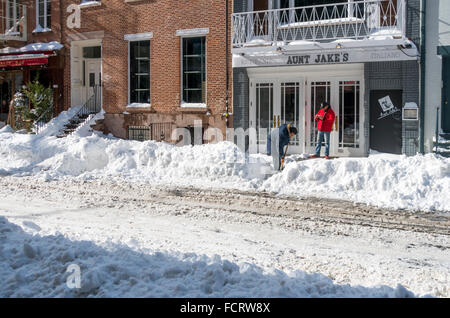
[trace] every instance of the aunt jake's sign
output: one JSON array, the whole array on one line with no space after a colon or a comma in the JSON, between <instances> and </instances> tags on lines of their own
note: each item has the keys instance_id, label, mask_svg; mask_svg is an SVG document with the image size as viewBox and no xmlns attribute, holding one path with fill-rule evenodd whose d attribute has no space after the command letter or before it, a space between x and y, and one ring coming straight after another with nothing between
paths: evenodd
<instances>
[{"instance_id":1,"label":"aunt jake's sign","mask_svg":"<svg viewBox=\"0 0 450 318\"><path fill-rule=\"evenodd\" d=\"M288 56L287 63L285 64L290 65L316 64L339 63L344 63L349 61L349 53L346 52L344 53L319 54L315 55L302 55Z\"/></svg>"},{"instance_id":2,"label":"aunt jake's sign","mask_svg":"<svg viewBox=\"0 0 450 318\"><path fill-rule=\"evenodd\" d=\"M296 54L250 55L233 54L233 67L248 67L294 65L315 65L338 64L373 62L395 61L410 60L417 60L416 53L418 52L414 49L404 50L404 53L397 49L387 49L378 51L366 50L356 50L342 51L342 50L323 53L308 53Z\"/></svg>"}]
</instances>

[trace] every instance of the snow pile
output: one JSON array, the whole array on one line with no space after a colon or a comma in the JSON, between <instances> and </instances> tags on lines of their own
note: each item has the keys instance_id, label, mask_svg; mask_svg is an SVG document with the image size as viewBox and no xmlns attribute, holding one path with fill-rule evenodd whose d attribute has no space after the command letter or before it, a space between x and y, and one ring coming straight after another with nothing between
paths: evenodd
<instances>
[{"instance_id":1,"label":"snow pile","mask_svg":"<svg viewBox=\"0 0 450 318\"><path fill-rule=\"evenodd\" d=\"M77 105L79 106L74 106L69 109L69 110L61 112L58 116L54 118L44 126L40 133L41 136L51 136L56 135L61 133L61 131L64 127L69 121L71 119L75 116L77 112L81 109L82 105Z\"/></svg>"},{"instance_id":2,"label":"snow pile","mask_svg":"<svg viewBox=\"0 0 450 318\"><path fill-rule=\"evenodd\" d=\"M265 174L270 168L271 158L263 155L254 155L248 156L235 145L228 142L206 145L178 147L170 144L151 141L141 142L117 139L96 134L86 137L74 135L60 139L50 136L12 134L6 128L0 132L0 175L25 176L33 175L48 180L75 177L84 179L105 178L126 179L130 181L148 182L154 185L169 185L223 188L272 192L276 194L291 195L300 197L309 196L344 199L388 208L430 211L450 211L450 202L447 198L450 193L450 160L431 154L412 157L388 155L372 155L368 158L344 158L327 161L322 159L297 161L292 159L305 159L305 155L288 158L284 171L275 175Z\"/></svg>"},{"instance_id":3,"label":"snow pile","mask_svg":"<svg viewBox=\"0 0 450 318\"><path fill-rule=\"evenodd\" d=\"M450 194L450 160L431 154L423 156L419 155L411 157L381 154L372 155L368 158L343 158L329 161L325 160L313 160L288 163L283 171L264 182L262 189L282 194L292 194L350 200L381 207L428 211L445 211L450 212L450 203L447 198Z\"/></svg>"},{"instance_id":4,"label":"snow pile","mask_svg":"<svg viewBox=\"0 0 450 318\"><path fill-rule=\"evenodd\" d=\"M96 134L88 137L82 137L75 135L60 139L50 137L4 133L0 135L0 174L5 175L23 176L34 175L50 180L71 176L89 179L103 177L111 177L127 178L138 181L147 180L155 183L221 187L222 186L252 188L256 188L265 176L259 173L258 165L246 164L246 156L234 145L230 143L221 143L213 145L209 145L178 147L170 144L151 141L143 142L132 141L100 136Z\"/></svg>"},{"instance_id":5,"label":"snow pile","mask_svg":"<svg viewBox=\"0 0 450 318\"><path fill-rule=\"evenodd\" d=\"M286 273L278 270L266 271L257 266L247 263L236 264L222 259L218 256L209 257L192 253L172 253L150 250L132 249L125 245L105 243L103 247L87 241L72 241L61 235L51 236L42 236L38 234L40 227L29 221L23 222L23 226L29 229L33 234L26 233L21 227L11 223L4 217L0 217L0 297L412 297L416 296L399 284L396 289L386 286L366 287L334 284L329 277L316 273L311 274L301 271ZM76 275L78 267L80 276ZM80 285L76 286L78 277Z\"/></svg>"}]
</instances>

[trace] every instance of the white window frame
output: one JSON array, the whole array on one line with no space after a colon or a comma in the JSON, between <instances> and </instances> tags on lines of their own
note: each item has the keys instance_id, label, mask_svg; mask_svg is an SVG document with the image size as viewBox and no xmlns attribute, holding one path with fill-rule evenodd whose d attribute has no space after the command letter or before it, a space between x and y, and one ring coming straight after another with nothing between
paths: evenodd
<instances>
[{"instance_id":1,"label":"white window frame","mask_svg":"<svg viewBox=\"0 0 450 318\"><path fill-rule=\"evenodd\" d=\"M21 19L17 20L17 11L19 7L17 0L7 0L6 5L6 10L7 28L8 28L7 32L13 28L12 33L18 33L18 26L16 26L17 22ZM9 8L11 3L13 4L13 17L10 17L10 12Z\"/></svg>"},{"instance_id":2,"label":"white window frame","mask_svg":"<svg viewBox=\"0 0 450 318\"><path fill-rule=\"evenodd\" d=\"M209 32L209 28L202 29L177 30L176 35L180 37L180 107L189 108L207 108L208 93L208 79L207 64L207 41L208 43L207 35ZM183 70L183 38L194 38L197 37L205 37L205 103L192 103L184 102L183 85L184 81Z\"/></svg>"},{"instance_id":3,"label":"white window frame","mask_svg":"<svg viewBox=\"0 0 450 318\"><path fill-rule=\"evenodd\" d=\"M150 97L150 103L142 103L137 106L135 104L131 104L131 94L130 90L131 86L131 68L130 70L131 64L131 57L130 46L131 42L138 41L150 41L153 37L153 32L147 32L149 33L129 34L124 35L124 40L128 41L128 71L127 75L128 79L128 90L127 107L134 108L147 108L151 107L152 92L151 91L151 56L152 52L150 47L150 71L149 69L150 75L150 85L149 89Z\"/></svg>"},{"instance_id":4,"label":"white window frame","mask_svg":"<svg viewBox=\"0 0 450 318\"><path fill-rule=\"evenodd\" d=\"M36 5L36 28L33 32L35 33L40 32L47 32L51 31L51 25L48 25L47 16L48 18L47 11L47 6L49 3L50 5L52 0L37 0L35 1ZM42 1L44 2L44 25L40 25L39 18L39 2ZM50 11L50 15L51 17L51 13Z\"/></svg>"}]
</instances>

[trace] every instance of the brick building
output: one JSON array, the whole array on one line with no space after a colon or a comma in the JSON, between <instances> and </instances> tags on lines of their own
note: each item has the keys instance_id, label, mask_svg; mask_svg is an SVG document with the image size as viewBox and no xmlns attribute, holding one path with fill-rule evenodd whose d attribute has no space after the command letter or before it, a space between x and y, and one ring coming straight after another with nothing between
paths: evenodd
<instances>
[{"instance_id":1,"label":"brick building","mask_svg":"<svg viewBox=\"0 0 450 318\"><path fill-rule=\"evenodd\" d=\"M419 133L418 115L420 72L418 45L420 41L420 0L235 0L232 21L232 29L234 126L249 131L246 145L250 152L265 152L267 133L273 128L288 122L298 127L300 132L289 152L313 153L317 137L317 131L314 116L323 101L329 101L337 116L331 135L331 156L366 156L370 149L382 152L413 155L418 151Z\"/></svg>"},{"instance_id":2,"label":"brick building","mask_svg":"<svg viewBox=\"0 0 450 318\"><path fill-rule=\"evenodd\" d=\"M181 1L159 0L154 1L142 0L76 1L62 0L63 6L69 9L64 12L63 21L72 20L75 9L69 8L70 4L80 4L80 28L64 26L62 42L67 50L64 76L66 85L65 104L74 106L85 102L93 93L92 87L101 83L101 102L106 115L97 128L121 138L140 139L144 138L160 139L160 132L151 131L150 124L163 123L172 124L163 129L179 127L192 129L196 120L202 121L203 128L215 127L224 131L227 124L227 74L231 79L231 55L227 64L227 44L226 1L220 0L211 1L203 0ZM231 1L228 1L229 8L231 16ZM140 132L139 136L135 135L136 129ZM168 131L164 131L166 140ZM143 130L149 130L142 135Z\"/></svg>"},{"instance_id":3,"label":"brick building","mask_svg":"<svg viewBox=\"0 0 450 318\"><path fill-rule=\"evenodd\" d=\"M61 2L46 0L2 0L0 10L0 121L4 123L8 115L8 106L15 92L20 91L25 83L35 78L39 73L39 80L46 86L52 87L54 94L55 114L64 109L63 80L65 57L66 52L61 44L62 40L60 6Z\"/></svg>"}]
</instances>

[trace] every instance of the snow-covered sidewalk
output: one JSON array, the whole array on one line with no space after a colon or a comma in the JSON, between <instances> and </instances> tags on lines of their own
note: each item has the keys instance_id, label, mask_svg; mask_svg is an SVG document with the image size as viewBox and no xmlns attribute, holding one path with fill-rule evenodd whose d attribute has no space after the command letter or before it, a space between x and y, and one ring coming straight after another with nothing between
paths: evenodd
<instances>
[{"instance_id":1,"label":"snow-covered sidewalk","mask_svg":"<svg viewBox=\"0 0 450 318\"><path fill-rule=\"evenodd\" d=\"M193 201L160 197L149 187L130 185L127 192L127 184L104 181L80 182L45 182L32 178L18 178L2 177L0 211L0 297L88 297L348 297L397 297L426 296L449 297L450 261L448 250L450 243L446 235L345 224L338 220L334 223L309 218L297 219L302 215L277 216L277 210L264 216L245 212L252 207L241 205L242 212L231 206L218 204L213 206L200 200ZM71 273L66 271L72 263L81 267L81 289L70 289L65 282Z\"/></svg>"},{"instance_id":2,"label":"snow-covered sidewalk","mask_svg":"<svg viewBox=\"0 0 450 318\"><path fill-rule=\"evenodd\" d=\"M61 180L71 178L88 180L106 178L170 186L174 185L193 186L201 188L236 189L296 196L300 198L313 196L348 200L386 208L450 213L450 160L432 154L410 157L380 154L372 155L368 158L342 158L329 161L319 160L295 161L302 156L293 156L287 159L285 170L272 176L267 173L270 169L270 157L262 155L247 155L232 143L226 142L208 145L179 147L164 143L122 140L97 134L87 137L75 135L60 139L50 136L23 135L11 133L6 126L0 132L0 176L34 176L43 180Z\"/></svg>"}]
</instances>

